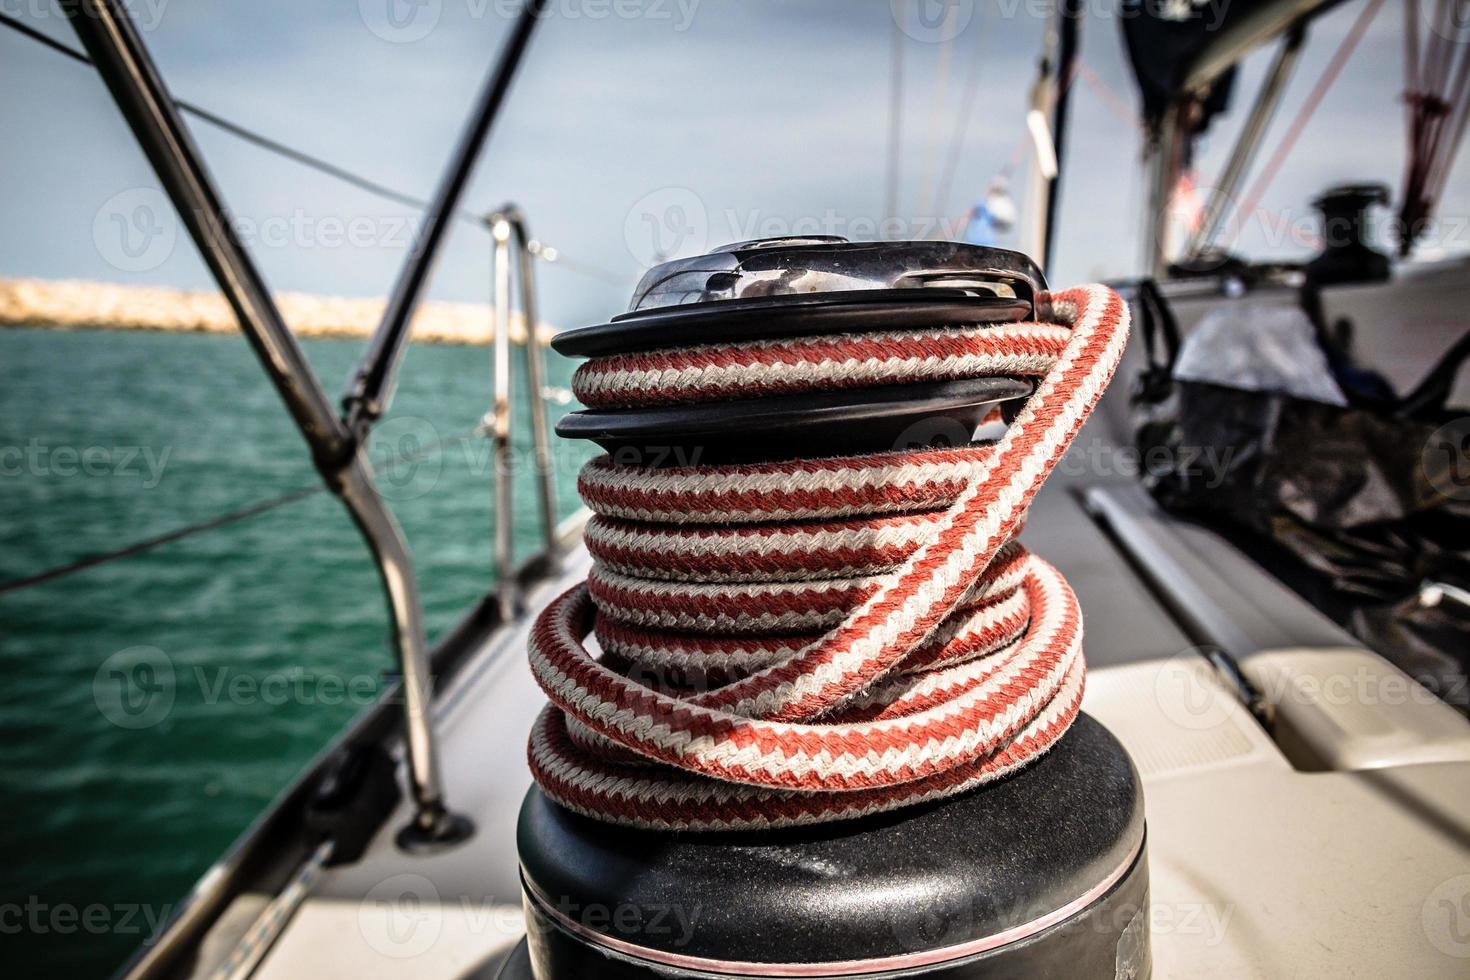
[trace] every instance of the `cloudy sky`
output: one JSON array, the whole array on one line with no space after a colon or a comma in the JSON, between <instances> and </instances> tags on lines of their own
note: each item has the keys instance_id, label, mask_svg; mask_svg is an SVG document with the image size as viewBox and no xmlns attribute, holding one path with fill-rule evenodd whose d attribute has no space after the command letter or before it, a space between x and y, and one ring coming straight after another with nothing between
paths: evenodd
<instances>
[{"instance_id":1,"label":"cloudy sky","mask_svg":"<svg viewBox=\"0 0 1470 980\"><path fill-rule=\"evenodd\" d=\"M889 0L552 0L552 14L542 26L473 182L467 203L478 210L513 199L530 215L534 231L569 260L543 273L547 319L564 326L593 322L621 309L639 272L660 247L685 255L723 242L794 230L872 236L883 211L893 17ZM238 0L131 0L135 15L175 95L408 192L427 196L469 103L511 20L509 0ZM158 195L150 172L92 72L9 31L0 30L0 216L0 274L206 287L209 277L165 209L147 229L128 224ZM900 213L920 228L962 216L1017 151L1044 26L1042 0L955 0L957 36L946 46L920 25L903 36L905 104ZM194 123L193 130L273 288L340 295L381 296L398 264L414 213ZM1061 218L1056 284L1137 271L1143 188L1133 94L1113 0L1091 0ZM1402 18L1389 2L1263 199L1265 208L1309 224L1306 200L1334 181L1371 179L1397 186L1403 161ZM432 285L437 299L484 300L488 289L488 235L467 224L457 228ZM1266 145L1273 148L1363 5L1350 0L1319 23ZM1270 53L1248 61L1236 110L1207 143L1200 174L1216 173ZM62 40L76 42L51 0L4 0L3 10ZM938 201L970 73L978 72L978 93L944 198ZM1300 254L1304 248L1255 224L1240 239L1255 254ZM1455 178L1444 211L1470 214L1470 187Z\"/></svg>"}]
</instances>

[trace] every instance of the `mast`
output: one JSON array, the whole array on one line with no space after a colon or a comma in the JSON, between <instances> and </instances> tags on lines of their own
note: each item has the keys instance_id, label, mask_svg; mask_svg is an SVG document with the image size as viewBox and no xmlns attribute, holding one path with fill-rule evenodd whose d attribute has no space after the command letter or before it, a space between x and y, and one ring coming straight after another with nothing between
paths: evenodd
<instances>
[{"instance_id":1,"label":"mast","mask_svg":"<svg viewBox=\"0 0 1470 980\"><path fill-rule=\"evenodd\" d=\"M1051 128L1052 138L1057 169L1056 174L1048 183L1045 207L1045 218L1040 259L1043 270L1050 274L1053 270L1056 219L1058 211L1064 163L1071 88L1075 77L1080 46L1081 20L1085 11L1084 0L1063 0L1056 11L1059 17L1055 99Z\"/></svg>"}]
</instances>

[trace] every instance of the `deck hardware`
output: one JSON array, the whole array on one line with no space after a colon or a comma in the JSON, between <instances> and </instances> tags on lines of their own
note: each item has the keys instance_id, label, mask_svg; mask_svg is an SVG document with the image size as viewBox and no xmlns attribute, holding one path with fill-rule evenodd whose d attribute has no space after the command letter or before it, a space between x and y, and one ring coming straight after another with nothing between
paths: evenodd
<instances>
[{"instance_id":1,"label":"deck hardware","mask_svg":"<svg viewBox=\"0 0 1470 980\"><path fill-rule=\"evenodd\" d=\"M544 19L545 0L525 0L512 30L481 89L477 101L440 178L423 223L391 293L382 320L360 362L343 404L351 431L360 433L388 410L393 396L397 371L408 336L410 324L479 155L502 106L537 25Z\"/></svg>"},{"instance_id":2,"label":"deck hardware","mask_svg":"<svg viewBox=\"0 0 1470 980\"><path fill-rule=\"evenodd\" d=\"M881 975L965 978L1003 975L1147 976L1145 821L1137 772L1112 734L1080 712L1083 663L1076 600L1045 563L1010 542L1037 487L1071 439L1123 353L1126 307L1103 286L1052 294L1024 255L952 243L788 239L740 243L650 269L625 315L556 337L559 352L590 355L573 382L586 410L562 418L557 434L599 442L608 452L582 469L578 487L594 514L583 537L594 562L586 583L551 601L529 632L530 671L551 701L534 724L528 749L535 785L522 806L517 838L528 923L526 953L500 975L518 980ZM595 628L597 655L581 642ZM983 440L1010 418L998 442Z\"/></svg>"},{"instance_id":3,"label":"deck hardware","mask_svg":"<svg viewBox=\"0 0 1470 980\"><path fill-rule=\"evenodd\" d=\"M508 619L518 612L520 599L513 574L513 474L511 413L513 400L513 374L511 370L511 338L512 280L517 277L522 319L526 334L524 349L527 384L526 401L531 420L533 459L542 521L543 545L551 562L558 561L557 512L550 444L550 430L545 403L546 375L544 350L538 332L540 325L535 273L536 258L555 261L555 249L544 248L531 236L524 215L515 204L506 204L484 218L494 241L491 366L492 370L492 405L480 429L491 439L495 478L494 498L495 564L497 575L497 598L502 616Z\"/></svg>"}]
</instances>

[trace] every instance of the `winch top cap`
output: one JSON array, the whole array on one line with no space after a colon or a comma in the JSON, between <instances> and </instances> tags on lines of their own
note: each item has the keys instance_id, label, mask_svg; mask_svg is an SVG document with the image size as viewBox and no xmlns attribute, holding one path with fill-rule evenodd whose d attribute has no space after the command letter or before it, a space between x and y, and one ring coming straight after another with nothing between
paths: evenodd
<instances>
[{"instance_id":1,"label":"winch top cap","mask_svg":"<svg viewBox=\"0 0 1470 980\"><path fill-rule=\"evenodd\" d=\"M727 245L703 255L666 262L648 271L636 288L628 311L604 323L562 331L551 342L556 352L572 357L592 357L689 345L694 336L704 343L733 343L817 335L949 328L955 324L1019 322L1035 318L1035 296L1046 287L1043 275L1029 257L1015 251L943 241L851 242L833 236L767 239Z\"/></svg>"},{"instance_id":2,"label":"winch top cap","mask_svg":"<svg viewBox=\"0 0 1470 980\"><path fill-rule=\"evenodd\" d=\"M1042 272L1029 257L1017 251L945 241L851 242L838 236L806 236L763 239L724 245L702 255L668 261L650 269L635 288L627 315L685 305L827 293L922 288L971 289L975 294L1028 300L1047 287Z\"/></svg>"}]
</instances>

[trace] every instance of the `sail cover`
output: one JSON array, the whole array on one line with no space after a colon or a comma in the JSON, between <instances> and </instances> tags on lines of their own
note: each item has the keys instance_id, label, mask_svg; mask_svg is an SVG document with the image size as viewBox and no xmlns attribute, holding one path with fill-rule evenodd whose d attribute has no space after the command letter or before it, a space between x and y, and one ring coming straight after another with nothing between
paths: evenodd
<instances>
[{"instance_id":1,"label":"sail cover","mask_svg":"<svg viewBox=\"0 0 1470 980\"><path fill-rule=\"evenodd\" d=\"M1208 46L1218 39L1226 26L1273 0L1123 0L1121 22L1125 42L1142 98L1144 119L1151 133L1156 131L1165 111L1176 94L1189 67ZM1232 68L1218 80L1205 100L1194 133L1202 133L1213 117L1228 108L1236 70Z\"/></svg>"}]
</instances>

